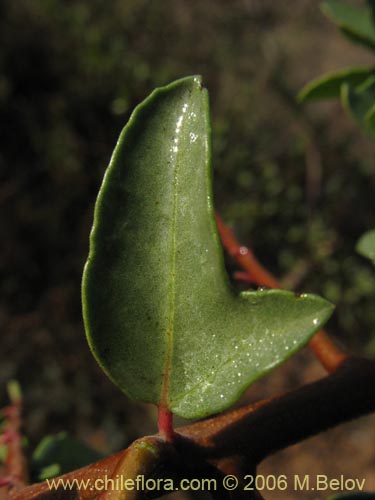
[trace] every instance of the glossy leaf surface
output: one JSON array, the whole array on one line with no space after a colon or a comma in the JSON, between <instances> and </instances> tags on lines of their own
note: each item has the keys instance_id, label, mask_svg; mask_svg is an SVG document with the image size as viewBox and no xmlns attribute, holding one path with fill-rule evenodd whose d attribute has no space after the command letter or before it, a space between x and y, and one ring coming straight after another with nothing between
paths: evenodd
<instances>
[{"instance_id":1,"label":"glossy leaf surface","mask_svg":"<svg viewBox=\"0 0 375 500\"><path fill-rule=\"evenodd\" d=\"M315 79L308 83L300 92L297 99L301 102L316 99L322 99L340 97L341 85L346 83L354 87L362 83L370 76L375 73L374 68L362 67L364 68L351 68L342 71L330 73Z\"/></svg>"},{"instance_id":2,"label":"glossy leaf surface","mask_svg":"<svg viewBox=\"0 0 375 500\"><path fill-rule=\"evenodd\" d=\"M237 399L250 383L265 374L303 346L332 313L332 305L318 297L310 295L297 296L285 291L262 291L237 294L231 289L224 269L222 252L213 215L211 183L208 98L198 77L190 77L156 90L135 111L120 137L98 196L90 245L90 252L83 279L83 311L88 340L94 356L111 379L130 397L163 406L177 414L189 418L201 417L225 409Z\"/></svg>"},{"instance_id":3,"label":"glossy leaf surface","mask_svg":"<svg viewBox=\"0 0 375 500\"><path fill-rule=\"evenodd\" d=\"M363 7L361 8L354 6L340 0L329 0L322 3L322 10L341 30L348 38L369 48L375 49L375 22L370 8Z\"/></svg>"}]
</instances>

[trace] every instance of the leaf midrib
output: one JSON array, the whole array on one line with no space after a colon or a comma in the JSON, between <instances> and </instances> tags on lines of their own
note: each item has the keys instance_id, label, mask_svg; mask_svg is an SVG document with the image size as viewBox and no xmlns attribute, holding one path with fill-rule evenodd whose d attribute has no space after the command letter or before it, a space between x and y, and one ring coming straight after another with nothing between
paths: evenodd
<instances>
[{"instance_id":1,"label":"leaf midrib","mask_svg":"<svg viewBox=\"0 0 375 500\"><path fill-rule=\"evenodd\" d=\"M178 197L178 176L179 164L178 160L180 149L178 146L180 141L180 131L184 122L186 110L181 109L183 114L179 115L179 120L182 116L179 133L176 136L177 142L175 142L177 149L175 152L173 169L174 173L174 179L173 208L172 231L171 244L172 252L170 276L170 282L171 282L169 298L169 320L167 332L167 349L165 367L163 378L160 406L164 408L168 408L168 398L170 375L172 360L173 345L176 295L175 289L176 279L176 237L177 219Z\"/></svg>"}]
</instances>

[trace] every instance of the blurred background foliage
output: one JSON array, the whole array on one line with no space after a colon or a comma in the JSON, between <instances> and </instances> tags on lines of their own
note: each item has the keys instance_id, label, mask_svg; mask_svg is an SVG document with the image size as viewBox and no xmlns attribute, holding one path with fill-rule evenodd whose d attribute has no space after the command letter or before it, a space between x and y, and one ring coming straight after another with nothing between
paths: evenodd
<instances>
[{"instance_id":1,"label":"blurred background foliage","mask_svg":"<svg viewBox=\"0 0 375 500\"><path fill-rule=\"evenodd\" d=\"M0 173L1 237L0 258L0 322L2 333L0 359L0 387L10 378L17 378L23 387L28 408L27 429L34 444L46 433L67 429L84 437L89 435L92 443L107 452L140 435L140 423L148 411L141 405L133 405L131 422L126 422L130 405L98 369L87 347L81 318L80 281L86 256L94 203L101 179L120 131L134 107L156 87L188 74L201 74L210 93L212 113L214 188L217 209L245 245L251 245L260 260L289 286L326 297L338 306L328 330L356 352L372 355L375 325L374 302L375 274L370 262L355 252L355 245L362 233L374 226L374 146L347 117L338 102L297 104L296 95L304 84L321 73L374 62L369 53L345 40L319 10L319 1L225 0L111 0L0 0ZM234 271L233 264L228 261L229 273Z\"/></svg>"}]
</instances>

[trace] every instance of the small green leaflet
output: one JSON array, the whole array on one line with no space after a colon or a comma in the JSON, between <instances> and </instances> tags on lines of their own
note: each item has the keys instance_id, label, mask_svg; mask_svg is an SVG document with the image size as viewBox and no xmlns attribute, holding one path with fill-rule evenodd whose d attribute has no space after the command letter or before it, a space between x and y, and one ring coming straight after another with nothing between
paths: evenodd
<instances>
[{"instance_id":1,"label":"small green leaflet","mask_svg":"<svg viewBox=\"0 0 375 500\"><path fill-rule=\"evenodd\" d=\"M305 86L300 92L297 98L299 102L304 102L316 99L325 99L335 97L340 97L342 105L351 118L352 118L359 124L366 134L372 137L375 135L375 69L370 67L368 68L351 68L338 72L327 74L312 81Z\"/></svg>"},{"instance_id":2,"label":"small green leaflet","mask_svg":"<svg viewBox=\"0 0 375 500\"><path fill-rule=\"evenodd\" d=\"M92 449L82 442L76 439L65 432L61 432L57 434L45 436L34 450L31 461L31 467L36 481L44 480L77 469L104 458L102 454Z\"/></svg>"},{"instance_id":3,"label":"small green leaflet","mask_svg":"<svg viewBox=\"0 0 375 500\"><path fill-rule=\"evenodd\" d=\"M356 88L351 87L349 84L343 84L341 88L341 101L344 108L347 112L361 127L366 134L370 137L375 137L375 124L373 111L375 104L375 75L372 75L363 82L364 83Z\"/></svg>"},{"instance_id":4,"label":"small green leaflet","mask_svg":"<svg viewBox=\"0 0 375 500\"><path fill-rule=\"evenodd\" d=\"M235 293L230 286L224 267L222 251L213 215L210 156L210 129L207 91L202 87L200 77L188 77L156 90L136 108L120 136L97 199L90 242L90 251L83 278L83 314L89 345L98 362L113 382L132 398L157 404L185 418L197 418L224 410L237 400L250 383L262 376L300 349L331 315L333 306L323 299L312 295L297 296L285 291L266 291Z\"/></svg>"},{"instance_id":5,"label":"small green leaflet","mask_svg":"<svg viewBox=\"0 0 375 500\"><path fill-rule=\"evenodd\" d=\"M370 230L363 234L357 243L356 248L357 252L363 256L373 261L375 265L375 229L372 230Z\"/></svg>"},{"instance_id":6,"label":"small green leaflet","mask_svg":"<svg viewBox=\"0 0 375 500\"><path fill-rule=\"evenodd\" d=\"M346 37L353 41L373 50L375 49L375 26L374 15L370 6L357 7L341 0L327 0L321 4L321 8L324 14L335 23Z\"/></svg>"},{"instance_id":7,"label":"small green leaflet","mask_svg":"<svg viewBox=\"0 0 375 500\"><path fill-rule=\"evenodd\" d=\"M327 99L336 97L340 97L341 88L343 84L349 84L355 87L363 83L368 78L375 74L375 69L371 67L363 67L361 68L350 68L337 72L329 73L315 79L308 83L299 93L297 98L299 102L303 102L315 99Z\"/></svg>"}]
</instances>

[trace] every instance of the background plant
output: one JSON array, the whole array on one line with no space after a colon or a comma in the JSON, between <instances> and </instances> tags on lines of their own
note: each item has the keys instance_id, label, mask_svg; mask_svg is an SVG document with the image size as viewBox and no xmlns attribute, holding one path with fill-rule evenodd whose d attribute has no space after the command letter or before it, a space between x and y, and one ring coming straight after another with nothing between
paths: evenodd
<instances>
[{"instance_id":1,"label":"background plant","mask_svg":"<svg viewBox=\"0 0 375 500\"><path fill-rule=\"evenodd\" d=\"M340 98L342 106L347 112L361 127L369 136L374 136L375 132L375 68L373 64L368 66L351 68L336 72L330 73L312 81L302 89L299 95L299 100L303 102L315 99ZM322 10L337 26L343 35L353 42L363 46L374 54L375 50L375 3L371 0L367 2L367 6L357 7L338 0L332 0L322 3Z\"/></svg>"}]
</instances>

